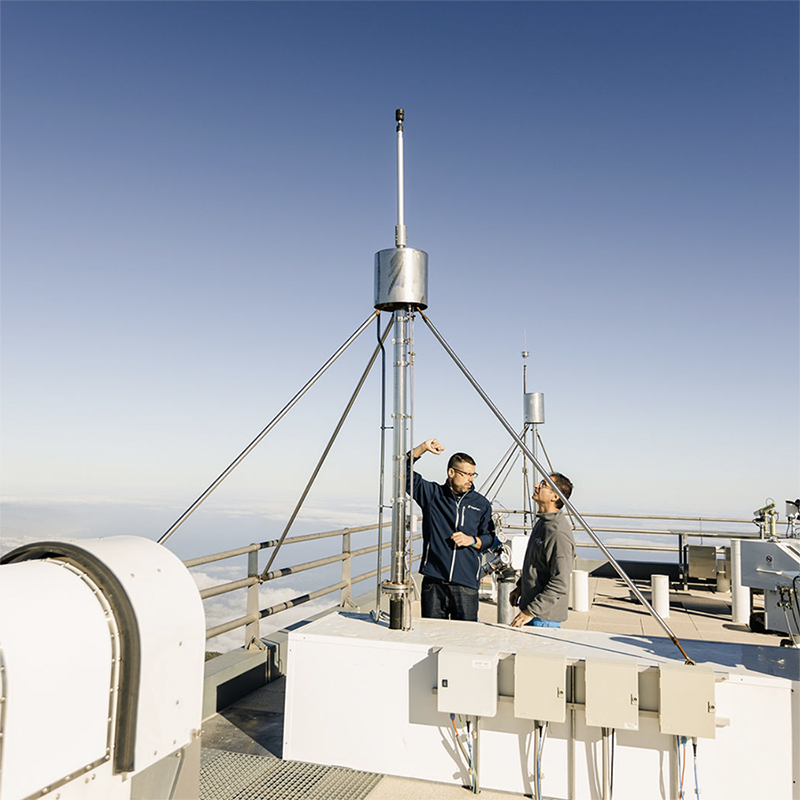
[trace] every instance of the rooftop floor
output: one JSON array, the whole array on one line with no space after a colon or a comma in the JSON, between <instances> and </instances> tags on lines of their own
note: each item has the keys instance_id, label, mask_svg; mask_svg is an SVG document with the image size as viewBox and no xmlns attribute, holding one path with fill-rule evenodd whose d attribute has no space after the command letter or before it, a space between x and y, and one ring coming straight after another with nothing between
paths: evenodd
<instances>
[{"instance_id":1,"label":"rooftop floor","mask_svg":"<svg viewBox=\"0 0 800 800\"><path fill-rule=\"evenodd\" d=\"M746 625L736 625L731 620L731 592L720 593L704 588L700 589L670 590L670 615L664 620L679 640L699 640L749 644L780 645L781 637L770 634L756 634ZM650 636L664 636L663 628L635 598L626 584L620 578L601 578L589 577L590 608L588 612L570 611L568 620L561 626L566 629ZM496 621L496 606L485 604L479 616L482 621ZM649 582L634 581L646 598L650 599ZM756 608L761 598L756 596Z\"/></svg>"},{"instance_id":2,"label":"rooftop floor","mask_svg":"<svg viewBox=\"0 0 800 800\"><path fill-rule=\"evenodd\" d=\"M473 792L467 787L427 782L332 767L282 761L285 678L281 678L248 695L206 721L203 726L203 766L201 772L201 800L240 798L269 798L273 800L347 800L413 800L466 798ZM746 626L731 623L731 594L691 588L670 592L670 617L665 620L691 658L691 640L754 644L779 647L783 636L754 633ZM591 578L589 582L590 608L588 612L570 612L564 629L663 637L664 632L661 626L632 595L626 584L618 578ZM493 602L481 602L479 614L480 622L497 623L497 609ZM512 796L504 792L481 790L483 800L496 800ZM649 582L636 583L647 597Z\"/></svg>"}]
</instances>

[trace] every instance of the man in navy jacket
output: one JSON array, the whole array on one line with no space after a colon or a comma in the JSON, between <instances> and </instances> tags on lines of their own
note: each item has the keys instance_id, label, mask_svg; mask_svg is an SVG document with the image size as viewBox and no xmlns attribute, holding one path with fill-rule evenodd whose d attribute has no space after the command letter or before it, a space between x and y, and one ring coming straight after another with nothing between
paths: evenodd
<instances>
[{"instance_id":1,"label":"man in navy jacket","mask_svg":"<svg viewBox=\"0 0 800 800\"><path fill-rule=\"evenodd\" d=\"M491 502L472 488L476 476L474 459L464 453L455 453L448 462L447 479L442 485L423 478L409 467L407 471L407 490L411 491L411 479L413 473L413 497L422 510L423 552L420 569L423 576L421 596L422 617L478 621L478 589L481 567L481 552L489 548L494 540ZM445 450L436 438L427 440L413 449L408 455L408 461L419 459L426 451L438 455Z\"/></svg>"}]
</instances>

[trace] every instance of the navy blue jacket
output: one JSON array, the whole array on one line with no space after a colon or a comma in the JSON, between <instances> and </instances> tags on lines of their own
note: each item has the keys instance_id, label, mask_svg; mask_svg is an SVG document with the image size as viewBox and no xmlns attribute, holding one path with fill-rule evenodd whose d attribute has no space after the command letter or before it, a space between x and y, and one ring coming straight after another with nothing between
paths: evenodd
<instances>
[{"instance_id":1,"label":"navy blue jacket","mask_svg":"<svg viewBox=\"0 0 800 800\"><path fill-rule=\"evenodd\" d=\"M420 568L421 574L476 589L480 582L481 552L489 548L494 540L494 528L491 504L485 497L473 489L460 496L454 494L447 483L440 484L429 481L413 472L413 497L422 510L423 553ZM457 531L480 538L481 544L480 552L476 547L457 547L450 538ZM407 491L411 489L410 457L407 472Z\"/></svg>"}]
</instances>

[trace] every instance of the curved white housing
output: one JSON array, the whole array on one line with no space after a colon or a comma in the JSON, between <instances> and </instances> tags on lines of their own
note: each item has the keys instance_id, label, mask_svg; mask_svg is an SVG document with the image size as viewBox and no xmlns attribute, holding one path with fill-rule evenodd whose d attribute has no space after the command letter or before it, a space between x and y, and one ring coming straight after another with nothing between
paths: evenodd
<instances>
[{"instance_id":1,"label":"curved white housing","mask_svg":"<svg viewBox=\"0 0 800 800\"><path fill-rule=\"evenodd\" d=\"M54 542L26 546L4 556L0 572L0 649L2 685L0 714L0 795L6 800L18 800L33 796L128 798L139 773L198 739L201 724L205 637L203 605L191 576L175 554L154 542L136 537L115 537L70 544ZM169 778L177 785L180 758Z\"/></svg>"}]
</instances>

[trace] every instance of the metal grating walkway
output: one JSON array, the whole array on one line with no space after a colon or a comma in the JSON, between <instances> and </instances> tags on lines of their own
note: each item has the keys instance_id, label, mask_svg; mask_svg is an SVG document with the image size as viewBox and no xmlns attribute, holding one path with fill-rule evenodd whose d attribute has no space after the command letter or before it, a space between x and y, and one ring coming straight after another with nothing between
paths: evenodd
<instances>
[{"instance_id":1,"label":"metal grating walkway","mask_svg":"<svg viewBox=\"0 0 800 800\"><path fill-rule=\"evenodd\" d=\"M203 749L201 759L200 788L200 800L364 800L384 776L377 774L346 769L305 763L284 761L272 756L261 756L210 749Z\"/></svg>"}]
</instances>

